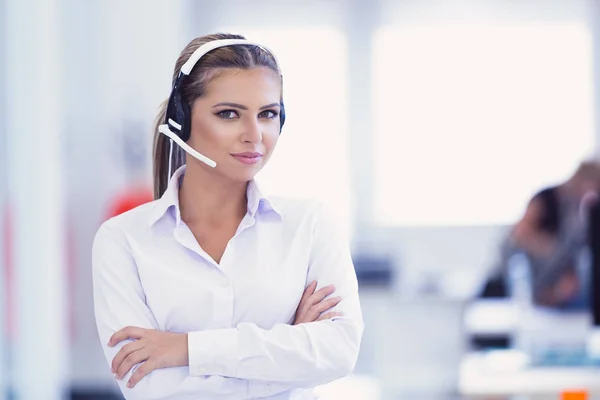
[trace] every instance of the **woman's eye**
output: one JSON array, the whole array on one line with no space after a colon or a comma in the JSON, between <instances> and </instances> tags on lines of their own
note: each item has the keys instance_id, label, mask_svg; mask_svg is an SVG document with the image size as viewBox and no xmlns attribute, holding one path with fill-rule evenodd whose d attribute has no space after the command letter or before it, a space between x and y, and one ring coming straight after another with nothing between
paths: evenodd
<instances>
[{"instance_id":1,"label":"woman's eye","mask_svg":"<svg viewBox=\"0 0 600 400\"><path fill-rule=\"evenodd\" d=\"M278 113L276 111L272 110L265 110L259 114L259 117L264 118L272 119L277 117L278 115Z\"/></svg>"},{"instance_id":2,"label":"woman's eye","mask_svg":"<svg viewBox=\"0 0 600 400\"><path fill-rule=\"evenodd\" d=\"M237 112L233 110L224 110L222 111L221 111L216 114L219 118L226 119L233 119L237 117Z\"/></svg>"}]
</instances>

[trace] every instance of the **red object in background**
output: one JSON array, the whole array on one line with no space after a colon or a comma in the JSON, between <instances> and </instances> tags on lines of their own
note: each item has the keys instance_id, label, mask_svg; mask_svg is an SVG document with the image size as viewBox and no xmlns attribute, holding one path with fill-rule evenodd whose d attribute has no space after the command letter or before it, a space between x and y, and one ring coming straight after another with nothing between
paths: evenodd
<instances>
[{"instance_id":1,"label":"red object in background","mask_svg":"<svg viewBox=\"0 0 600 400\"><path fill-rule=\"evenodd\" d=\"M15 337L16 331L15 311L14 264L14 254L13 217L11 208L8 204L4 211L3 226L3 236L4 240L2 252L4 256L4 264L5 286L2 291L4 295L4 301L6 313L5 317L6 337L10 342ZM75 280L76 276L75 253L75 240L73 227L68 222L66 236L66 251L67 287L68 321L71 339L75 336L76 319L75 314ZM140 205L153 201L153 190L137 188L128 190L115 196L109 203L107 219L113 217L130 210Z\"/></svg>"},{"instance_id":2,"label":"red object in background","mask_svg":"<svg viewBox=\"0 0 600 400\"><path fill-rule=\"evenodd\" d=\"M588 399L588 392L585 390L576 390L570 391L572 390L568 391L565 391L561 393L561 399L564 400L584 400Z\"/></svg>"},{"instance_id":3,"label":"red object in background","mask_svg":"<svg viewBox=\"0 0 600 400\"><path fill-rule=\"evenodd\" d=\"M111 218L144 204L154 200L152 190L145 188L138 188L134 189L130 189L116 195L109 204L107 218Z\"/></svg>"}]
</instances>

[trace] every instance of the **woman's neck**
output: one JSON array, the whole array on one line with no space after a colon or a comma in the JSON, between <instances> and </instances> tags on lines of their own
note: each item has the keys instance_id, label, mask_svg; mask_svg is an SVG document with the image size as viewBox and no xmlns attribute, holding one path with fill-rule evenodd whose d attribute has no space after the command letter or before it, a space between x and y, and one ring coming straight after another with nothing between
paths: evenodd
<instances>
[{"instance_id":1,"label":"woman's neck","mask_svg":"<svg viewBox=\"0 0 600 400\"><path fill-rule=\"evenodd\" d=\"M214 226L233 221L240 221L247 212L247 200L246 196L247 182L233 182L208 172L201 166L191 163L186 169L179 192L179 201L182 220L189 225L197 224Z\"/></svg>"}]
</instances>

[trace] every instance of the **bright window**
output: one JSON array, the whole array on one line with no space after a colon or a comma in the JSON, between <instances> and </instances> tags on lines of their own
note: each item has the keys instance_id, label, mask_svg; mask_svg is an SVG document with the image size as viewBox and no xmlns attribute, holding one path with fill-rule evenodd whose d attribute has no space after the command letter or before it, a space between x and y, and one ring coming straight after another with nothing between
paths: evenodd
<instances>
[{"instance_id":1,"label":"bright window","mask_svg":"<svg viewBox=\"0 0 600 400\"><path fill-rule=\"evenodd\" d=\"M287 117L278 146L269 163L257 178L262 190L271 194L316 199L326 202L336 212L348 234L351 225L349 198L350 192L348 168L347 56L346 40L337 29L321 27L265 29L229 29L228 32L240 32L249 39L265 44L275 53L281 65L284 78L284 99Z\"/></svg>"},{"instance_id":2,"label":"bright window","mask_svg":"<svg viewBox=\"0 0 600 400\"><path fill-rule=\"evenodd\" d=\"M593 109L592 47L590 34L582 23L546 23L425 25L381 28L374 39L374 106L375 214L378 222L385 225L474 225L511 223L521 214L529 197L542 186L567 178L579 161L592 153L594 144Z\"/></svg>"}]
</instances>

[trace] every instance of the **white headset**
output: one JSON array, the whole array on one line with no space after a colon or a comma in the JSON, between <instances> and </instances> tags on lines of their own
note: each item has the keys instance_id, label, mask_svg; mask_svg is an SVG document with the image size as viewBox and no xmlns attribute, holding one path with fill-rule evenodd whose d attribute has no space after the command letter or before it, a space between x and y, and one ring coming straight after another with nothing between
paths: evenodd
<instances>
[{"instance_id":1,"label":"white headset","mask_svg":"<svg viewBox=\"0 0 600 400\"><path fill-rule=\"evenodd\" d=\"M185 142L181 137L182 131L187 129L188 136L191 123L191 119L189 114L189 110L184 112L183 108L185 106L179 92L182 80L191 73L193 68L204 55L213 50L221 47L237 45L252 45L257 46L270 53L279 67L279 64L273 52L263 45L255 42L244 39L222 39L211 41L202 45L197 49L194 52L182 67L177 78L174 83L167 107L166 120L164 124L159 125L158 131L166 136L170 139L169 162L169 180L171 176L173 145L173 141L191 156L213 168L216 167L216 162L198 152Z\"/></svg>"}]
</instances>

